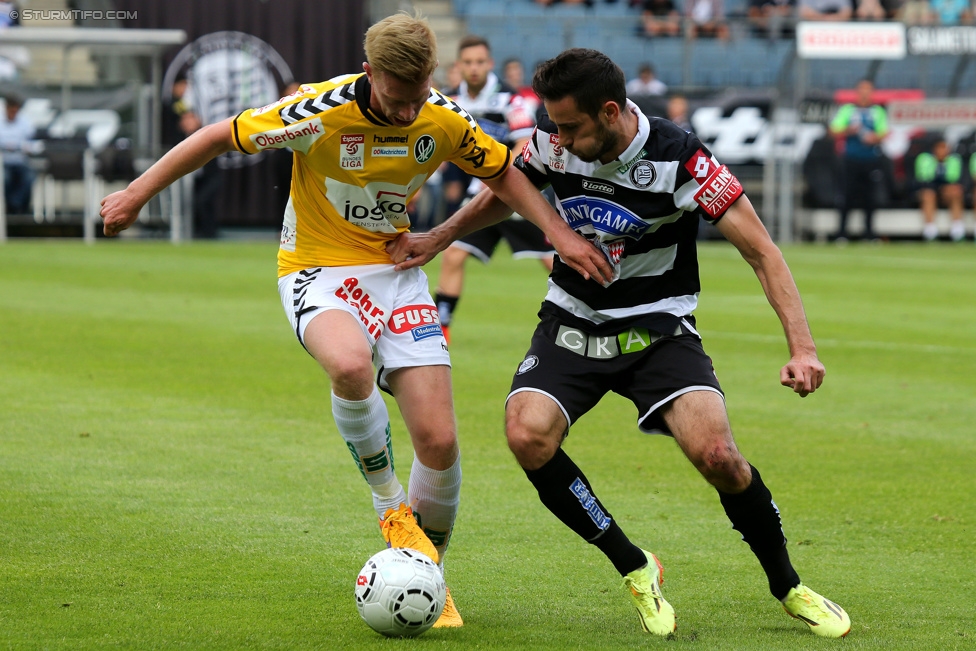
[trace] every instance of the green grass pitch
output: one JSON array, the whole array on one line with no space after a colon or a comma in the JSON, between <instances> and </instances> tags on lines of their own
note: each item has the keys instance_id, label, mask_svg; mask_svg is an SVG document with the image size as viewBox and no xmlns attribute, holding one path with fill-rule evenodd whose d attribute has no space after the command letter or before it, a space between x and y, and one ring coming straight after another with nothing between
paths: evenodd
<instances>
[{"instance_id":1,"label":"green grass pitch","mask_svg":"<svg viewBox=\"0 0 976 651\"><path fill-rule=\"evenodd\" d=\"M275 243L213 243L173 247L159 242L10 242L0 248L0 649L875 649L976 649L976 377L976 249L972 245L798 246L784 249L800 287L827 374L823 389L803 400L777 384L787 353L781 329L749 266L726 244L703 244L699 326L725 390L737 443L763 474L783 514L791 554L804 582L848 608L854 627L845 641L817 639L772 600L757 562L729 525L716 496L667 438L640 435L633 406L612 395L574 427L566 446L633 541L657 553L666 567L665 593L678 612L678 632L672 641L644 635L609 561L557 522L542 506L504 444L503 402L514 370L524 354L546 284L540 265L501 254L488 267L469 262L468 286L453 331L454 382L464 469L461 510L449 556L447 578L467 625L461 630L433 630L414 640L385 640L369 630L356 614L352 585L362 563L382 545L368 493L330 419L327 378L294 340L280 307L275 284ZM393 431L400 478L406 484L412 452L394 407Z\"/></svg>"}]
</instances>

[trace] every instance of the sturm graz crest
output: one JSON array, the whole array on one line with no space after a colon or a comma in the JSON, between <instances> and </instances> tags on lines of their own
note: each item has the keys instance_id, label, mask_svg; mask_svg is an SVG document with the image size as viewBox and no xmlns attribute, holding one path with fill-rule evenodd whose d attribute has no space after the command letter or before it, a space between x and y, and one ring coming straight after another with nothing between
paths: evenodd
<instances>
[{"instance_id":1,"label":"sturm graz crest","mask_svg":"<svg viewBox=\"0 0 976 651\"><path fill-rule=\"evenodd\" d=\"M644 160L640 160L630 169L630 177L635 186L642 188L649 187L654 181L656 177L656 171L653 165L648 161Z\"/></svg>"},{"instance_id":2,"label":"sturm graz crest","mask_svg":"<svg viewBox=\"0 0 976 651\"><path fill-rule=\"evenodd\" d=\"M529 355L522 361L518 368L516 375L521 375L535 368L539 364L539 360L537 356L533 355Z\"/></svg>"},{"instance_id":3,"label":"sturm graz crest","mask_svg":"<svg viewBox=\"0 0 976 651\"><path fill-rule=\"evenodd\" d=\"M282 88L293 81L292 71L279 53L261 39L242 32L222 31L207 34L188 44L178 53L168 68L163 81L163 98L165 102L171 101L174 82L181 76L186 78L189 85L184 99L205 126L239 114L246 109L264 106L278 99ZM218 164L225 169L255 164L264 157L264 152L248 156L233 151L218 158Z\"/></svg>"},{"instance_id":4,"label":"sturm graz crest","mask_svg":"<svg viewBox=\"0 0 976 651\"><path fill-rule=\"evenodd\" d=\"M414 155L417 162L422 164L430 160L436 147L436 143L433 137L427 134L424 134L418 138L414 146Z\"/></svg>"}]
</instances>

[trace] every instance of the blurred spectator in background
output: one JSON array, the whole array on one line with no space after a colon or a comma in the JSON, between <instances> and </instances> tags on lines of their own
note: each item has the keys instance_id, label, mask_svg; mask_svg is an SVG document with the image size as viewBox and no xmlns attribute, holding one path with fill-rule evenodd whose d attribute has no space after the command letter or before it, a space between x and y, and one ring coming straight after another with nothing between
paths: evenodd
<instances>
[{"instance_id":1,"label":"blurred spectator in background","mask_svg":"<svg viewBox=\"0 0 976 651\"><path fill-rule=\"evenodd\" d=\"M593 0L534 0L538 4L549 6L555 4L584 4L590 7L593 3Z\"/></svg>"},{"instance_id":2,"label":"blurred spectator in background","mask_svg":"<svg viewBox=\"0 0 976 651\"><path fill-rule=\"evenodd\" d=\"M817 21L847 21L851 19L853 12L852 0L799 0L799 16L802 20Z\"/></svg>"},{"instance_id":3,"label":"blurred spectator in background","mask_svg":"<svg viewBox=\"0 0 976 651\"><path fill-rule=\"evenodd\" d=\"M830 131L839 141L843 149L840 174L842 192L839 198L839 227L834 239L838 241L847 241L847 221L849 210L859 201L862 205L865 217L864 238L870 240L876 239L873 228L873 216L879 192L885 181L883 166L884 157L879 144L888 135L887 114L883 107L873 103L874 84L871 80L863 79L856 86L856 102L842 105L830 125Z\"/></svg>"},{"instance_id":4,"label":"blurred spectator in background","mask_svg":"<svg viewBox=\"0 0 976 651\"><path fill-rule=\"evenodd\" d=\"M950 25L971 24L973 15L968 0L930 0L930 5L936 19L936 23L943 25Z\"/></svg>"},{"instance_id":5,"label":"blurred spectator in background","mask_svg":"<svg viewBox=\"0 0 976 651\"><path fill-rule=\"evenodd\" d=\"M457 61L449 63L445 72L445 78L443 88L456 88L461 83L462 79L460 68Z\"/></svg>"},{"instance_id":6,"label":"blurred spectator in background","mask_svg":"<svg viewBox=\"0 0 976 651\"><path fill-rule=\"evenodd\" d=\"M475 35L467 35L459 41L457 58L463 79L457 88L444 92L476 120L483 131L511 149L517 157L536 128L535 114L507 83L502 82L493 71L494 64L488 40ZM552 270L554 250L543 232L531 222L515 216L460 238L443 251L435 298L440 324L445 337L450 342L450 326L463 290L466 259L472 255L484 263L488 263L501 240L506 240L515 258L538 258L548 271ZM446 214L449 218L466 199L474 196L485 187L481 181L452 164L444 172L444 195Z\"/></svg>"},{"instance_id":7,"label":"blurred spectator in background","mask_svg":"<svg viewBox=\"0 0 976 651\"><path fill-rule=\"evenodd\" d=\"M674 4L673 0L644 0L641 4L641 16L643 35L650 37L671 36L679 36L681 32L681 17Z\"/></svg>"},{"instance_id":8,"label":"blurred spectator in background","mask_svg":"<svg viewBox=\"0 0 976 651\"><path fill-rule=\"evenodd\" d=\"M7 214L25 214L29 212L32 186L34 175L27 163L27 153L30 142L34 136L34 126L20 111L24 101L20 96L9 94L4 97L6 106L3 118L0 122L0 146L2 150L4 174L4 189Z\"/></svg>"},{"instance_id":9,"label":"blurred spectator in background","mask_svg":"<svg viewBox=\"0 0 976 651\"><path fill-rule=\"evenodd\" d=\"M896 12L896 18L908 25L930 25L934 23L935 17L928 0L906 0Z\"/></svg>"},{"instance_id":10,"label":"blurred spectator in background","mask_svg":"<svg viewBox=\"0 0 976 651\"><path fill-rule=\"evenodd\" d=\"M7 81L16 79L18 75L18 69L23 69L30 65L31 57L30 52L25 46L3 45L0 49L0 81ZM0 31L20 25L19 19L10 17L12 12L19 7L17 2L0 2Z\"/></svg>"},{"instance_id":11,"label":"blurred spectator in background","mask_svg":"<svg viewBox=\"0 0 976 651\"><path fill-rule=\"evenodd\" d=\"M515 58L509 58L503 64L503 79L509 86L515 90L517 96L521 97L526 106L527 110L531 110L534 115L542 103L530 85L525 84L524 67L519 59ZM460 84L460 80L455 86Z\"/></svg>"},{"instance_id":12,"label":"blurred spectator in background","mask_svg":"<svg viewBox=\"0 0 976 651\"><path fill-rule=\"evenodd\" d=\"M290 148L285 147L280 149L271 149L268 153L271 169L270 180L273 184L274 208L275 214L283 216L290 196L294 151ZM300 88L300 84L293 81L284 85L280 91L281 98L297 93Z\"/></svg>"},{"instance_id":13,"label":"blurred spectator in background","mask_svg":"<svg viewBox=\"0 0 976 651\"><path fill-rule=\"evenodd\" d=\"M694 133L694 129L690 121L689 108L687 100L683 95L674 95L668 99L667 108L667 116L669 120L687 132Z\"/></svg>"},{"instance_id":14,"label":"blurred spectator in background","mask_svg":"<svg viewBox=\"0 0 976 651\"><path fill-rule=\"evenodd\" d=\"M855 12L855 19L865 21L876 21L885 20L887 16L884 8L879 0L857 0L857 4Z\"/></svg>"},{"instance_id":15,"label":"blurred spectator in background","mask_svg":"<svg viewBox=\"0 0 976 651\"><path fill-rule=\"evenodd\" d=\"M195 238L213 239L217 237L218 229L216 218L216 203L222 183L223 175L215 158L193 173L193 194L192 198L193 234ZM202 121L193 107L192 91L188 78L180 77L174 83L172 90L172 99L168 108L164 111L163 122L164 145L174 146L202 127Z\"/></svg>"},{"instance_id":16,"label":"blurred spectator in background","mask_svg":"<svg viewBox=\"0 0 976 651\"><path fill-rule=\"evenodd\" d=\"M949 208L951 219L950 235L953 241L961 241L965 235L965 227L963 221L963 209L964 197L962 183L962 159L958 154L950 153L949 145L944 138L934 141L931 151L921 152L915 160L915 180L917 184L919 201L924 222L923 236L926 241L936 240L938 233L938 228L935 222L937 208L940 202Z\"/></svg>"},{"instance_id":17,"label":"blurred spectator in background","mask_svg":"<svg viewBox=\"0 0 976 651\"><path fill-rule=\"evenodd\" d=\"M626 87L627 96L635 96L648 95L655 96L664 95L667 91L667 86L661 80L657 79L655 70L652 64L648 62L640 63L637 77L627 82Z\"/></svg>"},{"instance_id":18,"label":"blurred spectator in background","mask_svg":"<svg viewBox=\"0 0 976 651\"><path fill-rule=\"evenodd\" d=\"M773 38L791 35L793 31L792 20L795 16L795 0L749 0L748 16L754 32L758 36Z\"/></svg>"},{"instance_id":19,"label":"blurred spectator in background","mask_svg":"<svg viewBox=\"0 0 976 651\"><path fill-rule=\"evenodd\" d=\"M688 36L692 38L699 37L727 39L729 35L729 30L726 20L723 0L684 0L684 13L689 22Z\"/></svg>"}]
</instances>

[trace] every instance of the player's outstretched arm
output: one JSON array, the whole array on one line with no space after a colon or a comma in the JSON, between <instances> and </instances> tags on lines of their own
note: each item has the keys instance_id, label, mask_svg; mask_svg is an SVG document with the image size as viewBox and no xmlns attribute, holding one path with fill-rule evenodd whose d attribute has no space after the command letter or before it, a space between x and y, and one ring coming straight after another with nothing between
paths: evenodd
<instances>
[{"instance_id":1,"label":"player's outstretched arm","mask_svg":"<svg viewBox=\"0 0 976 651\"><path fill-rule=\"evenodd\" d=\"M524 175L515 168L509 167L497 178L484 181L489 188L482 191L450 218L427 233L402 233L387 245L387 249L398 271L425 264L457 239L508 218L514 207L520 214L543 230L564 262L587 278L604 283L612 277L612 271L607 260L598 249L568 226Z\"/></svg>"},{"instance_id":2,"label":"player's outstretched arm","mask_svg":"<svg viewBox=\"0 0 976 651\"><path fill-rule=\"evenodd\" d=\"M214 158L235 148L231 131L231 118L203 128L195 132L168 152L140 176L129 184L126 189L109 195L102 200L100 213L103 219L105 236L114 236L129 227L136 220L141 209L157 193L183 176L201 167Z\"/></svg>"},{"instance_id":3,"label":"player's outstretched arm","mask_svg":"<svg viewBox=\"0 0 976 651\"><path fill-rule=\"evenodd\" d=\"M454 241L476 231L504 220L512 215L512 209L494 195L487 187L480 192L448 219L427 232L421 233L403 232L386 245L387 251L399 271L426 264Z\"/></svg>"},{"instance_id":4,"label":"player's outstretched arm","mask_svg":"<svg viewBox=\"0 0 976 651\"><path fill-rule=\"evenodd\" d=\"M771 239L747 197L743 194L728 210L717 224L718 229L740 252L743 257L753 268L771 305L782 323L792 359L780 370L780 383L791 388L803 398L821 386L825 373L824 367L817 357L816 347L807 320L799 293L792 275L780 250Z\"/></svg>"},{"instance_id":5,"label":"player's outstretched arm","mask_svg":"<svg viewBox=\"0 0 976 651\"><path fill-rule=\"evenodd\" d=\"M510 167L501 176L484 182L505 203L544 232L558 253L560 260L578 272L586 279L592 279L606 286L612 279L612 268L605 256L597 247L577 233L564 221L523 173L516 168Z\"/></svg>"}]
</instances>

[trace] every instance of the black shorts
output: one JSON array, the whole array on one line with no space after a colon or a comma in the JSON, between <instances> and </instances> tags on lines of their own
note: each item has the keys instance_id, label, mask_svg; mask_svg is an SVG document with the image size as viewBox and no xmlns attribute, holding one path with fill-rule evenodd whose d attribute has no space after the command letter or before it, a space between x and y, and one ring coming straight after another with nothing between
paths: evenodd
<instances>
[{"instance_id":1,"label":"black shorts","mask_svg":"<svg viewBox=\"0 0 976 651\"><path fill-rule=\"evenodd\" d=\"M641 328L632 328L615 336L595 336L559 323L554 316L544 315L533 335L530 348L515 374L509 398L517 392L532 391L547 395L555 401L565 416L569 427L597 404L609 390L632 401L638 410L638 427L642 432L671 434L660 413L660 408L684 393L701 390L712 391L724 396L710 360L704 351L699 338L688 324L682 324L681 334L663 335Z\"/></svg>"},{"instance_id":2,"label":"black shorts","mask_svg":"<svg viewBox=\"0 0 976 651\"><path fill-rule=\"evenodd\" d=\"M541 258L555 253L554 249L542 231L532 223L523 219L518 218L507 220L480 230L456 241L453 245L463 249L479 258L482 262L487 263L493 254L499 242L503 239L507 241L515 258L528 257Z\"/></svg>"}]
</instances>

